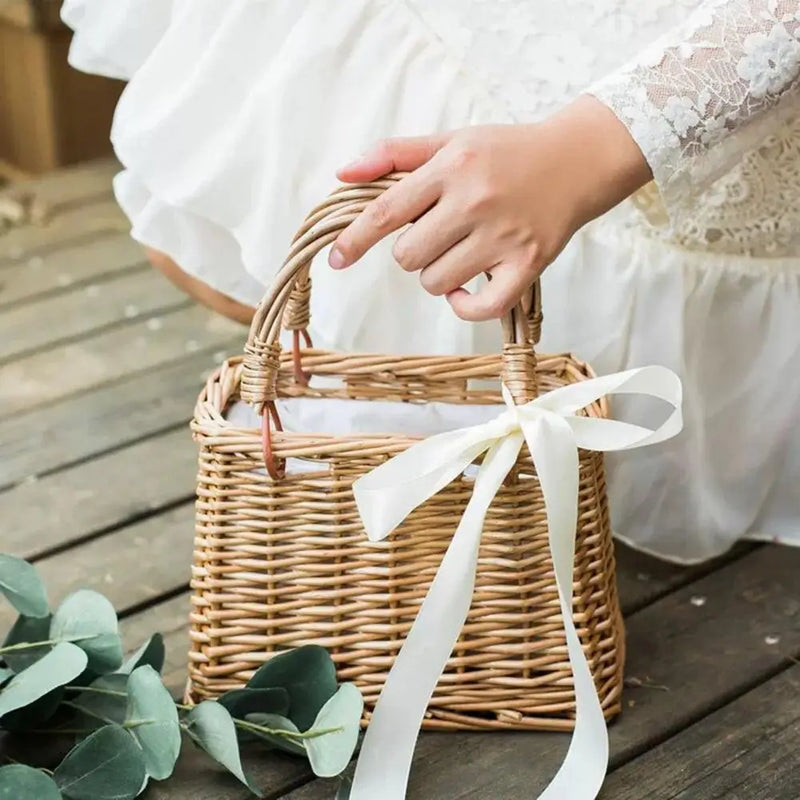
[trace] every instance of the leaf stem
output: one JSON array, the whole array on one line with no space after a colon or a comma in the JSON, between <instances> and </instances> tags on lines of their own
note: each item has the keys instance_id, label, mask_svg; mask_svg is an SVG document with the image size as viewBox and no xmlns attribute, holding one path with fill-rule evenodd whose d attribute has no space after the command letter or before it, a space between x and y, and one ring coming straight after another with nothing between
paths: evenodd
<instances>
[{"instance_id":1,"label":"leaf stem","mask_svg":"<svg viewBox=\"0 0 800 800\"><path fill-rule=\"evenodd\" d=\"M87 708L77 703L70 701L63 701L63 705L78 711L105 723L113 725L118 724L113 720L93 710Z\"/></svg>"},{"instance_id":2,"label":"leaf stem","mask_svg":"<svg viewBox=\"0 0 800 800\"><path fill-rule=\"evenodd\" d=\"M86 692L87 693L124 698L127 698L128 694L125 692L116 691L116 690L105 689L89 686L85 687L79 686L66 686L65 691L73 691L82 693Z\"/></svg>"},{"instance_id":3,"label":"leaf stem","mask_svg":"<svg viewBox=\"0 0 800 800\"><path fill-rule=\"evenodd\" d=\"M321 736L342 731L342 727L328 729L310 730L303 733L284 730L282 729L273 729L265 727L243 720L234 719L234 724L239 728L255 733L259 733L302 741L303 740L317 738Z\"/></svg>"},{"instance_id":4,"label":"leaf stem","mask_svg":"<svg viewBox=\"0 0 800 800\"><path fill-rule=\"evenodd\" d=\"M302 740L315 738L332 733L337 733L343 731L342 727L326 729L310 730L303 733L290 731L282 729L273 729L265 727L240 719L232 718L235 726L243 730L302 741ZM176 703L176 707L182 711L191 711L195 706L187 705Z\"/></svg>"},{"instance_id":5,"label":"leaf stem","mask_svg":"<svg viewBox=\"0 0 800 800\"><path fill-rule=\"evenodd\" d=\"M91 634L61 639L40 641L32 643L28 642L24 642L0 648L0 655L10 652L37 648L47 646L54 646L64 642L76 643L82 641L98 638L99 634Z\"/></svg>"}]
</instances>

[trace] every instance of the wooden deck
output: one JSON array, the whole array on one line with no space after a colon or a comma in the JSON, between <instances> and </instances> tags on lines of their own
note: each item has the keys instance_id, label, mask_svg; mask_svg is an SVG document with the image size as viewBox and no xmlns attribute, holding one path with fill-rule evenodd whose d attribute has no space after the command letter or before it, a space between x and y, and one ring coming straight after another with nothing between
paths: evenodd
<instances>
[{"instance_id":1,"label":"wooden deck","mask_svg":"<svg viewBox=\"0 0 800 800\"><path fill-rule=\"evenodd\" d=\"M51 210L48 226L25 225L0 235L0 549L34 560L48 584L54 601L79 586L97 587L116 604L130 648L157 629L165 635L168 649L167 682L177 693L185 679L187 584L192 546L195 449L186 425L204 375L226 354L240 350L245 332L193 305L148 268L109 192L113 165L106 162L50 176L33 188ZM800 796L800 571L800 551L768 546L742 546L720 561L693 569L676 569L620 548L620 589L628 625L628 685L623 716L612 727L612 770L602 797L606 800L797 800ZM530 800L553 773L568 743L564 736L528 734L424 734L418 747L410 794L411 800ZM249 793L188 745L175 778L148 790L147 800L245 800ZM334 783L313 779L303 761L266 753L250 765L270 799L327 800L334 795ZM0 625L7 627L12 618L6 606L0 606Z\"/></svg>"}]
</instances>

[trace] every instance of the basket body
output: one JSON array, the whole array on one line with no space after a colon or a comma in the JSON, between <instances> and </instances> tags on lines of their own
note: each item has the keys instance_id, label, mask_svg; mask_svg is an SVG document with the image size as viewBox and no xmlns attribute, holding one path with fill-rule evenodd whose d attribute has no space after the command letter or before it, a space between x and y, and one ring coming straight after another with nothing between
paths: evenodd
<instances>
[{"instance_id":1,"label":"basket body","mask_svg":"<svg viewBox=\"0 0 800 800\"><path fill-rule=\"evenodd\" d=\"M275 434L274 451L279 458L301 457L314 463L307 472L274 479L265 473L261 430L232 427L225 419L225 409L240 397L241 360L232 358L211 378L197 404L193 428L200 450L192 597L190 672L187 699L195 703L243 685L257 667L276 653L307 644L324 645L336 662L340 681L354 681L364 693L367 719L440 564L473 488L472 481L461 476L415 511L385 543L371 544L363 531L351 490L353 481L414 443L415 438L381 435L339 437L292 433ZM514 471L491 505L484 527L475 593L466 625L431 701L424 724L427 729L502 729L567 730L574 726L574 692L549 549L547 523L541 491L526 447ZM283 356L277 382L277 396L334 397L405 402L500 403L499 390L473 387L500 374L500 356L444 357L357 356L310 350L303 352L303 368L321 376L339 376L337 388L311 389L294 381L291 361ZM574 618L607 719L620 711L625 637L616 591L614 558L601 454L581 451L579 507L573 597ZM540 357L536 372L542 391L592 377L589 368L569 356ZM585 410L593 416L608 416L604 402Z\"/></svg>"}]
</instances>

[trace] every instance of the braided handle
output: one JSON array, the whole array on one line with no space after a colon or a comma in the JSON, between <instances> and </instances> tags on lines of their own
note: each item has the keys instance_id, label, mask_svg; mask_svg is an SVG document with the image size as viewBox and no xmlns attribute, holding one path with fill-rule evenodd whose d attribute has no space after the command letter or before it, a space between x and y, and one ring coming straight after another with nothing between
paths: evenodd
<instances>
[{"instance_id":1,"label":"braided handle","mask_svg":"<svg viewBox=\"0 0 800 800\"><path fill-rule=\"evenodd\" d=\"M259 306L253 319L245 351L240 392L242 398L262 413L265 405L275 400L281 348L279 341L281 327L297 332L306 330L310 319L309 304L311 285L309 273L312 260L323 249L334 242L341 232L351 224L369 204L404 175L397 173L373 182L341 187L313 210L296 236L286 260ZM503 318L503 379L517 403L527 402L537 396L536 363L534 344L538 341L542 315L538 281L524 300Z\"/></svg>"}]
</instances>

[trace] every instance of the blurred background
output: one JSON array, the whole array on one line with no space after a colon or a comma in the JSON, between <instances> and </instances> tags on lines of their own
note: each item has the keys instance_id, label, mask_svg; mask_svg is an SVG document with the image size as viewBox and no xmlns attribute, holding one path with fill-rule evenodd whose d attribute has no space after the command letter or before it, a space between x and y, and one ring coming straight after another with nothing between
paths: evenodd
<instances>
[{"instance_id":1,"label":"blurred background","mask_svg":"<svg viewBox=\"0 0 800 800\"><path fill-rule=\"evenodd\" d=\"M111 153L108 135L114 108L123 87L119 82L82 74L68 67L67 57L71 33L59 20L60 0L0 0L0 178L6 182Z\"/></svg>"}]
</instances>

